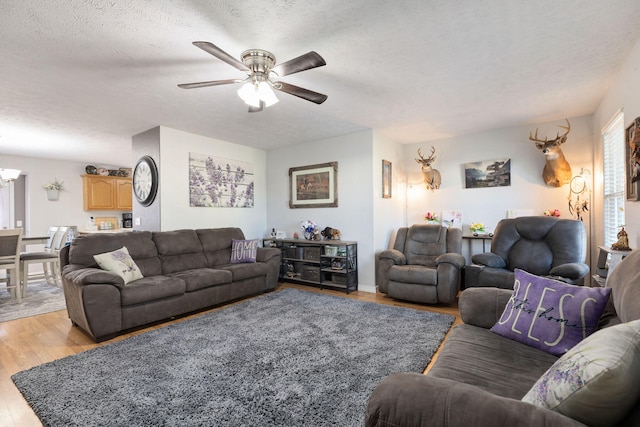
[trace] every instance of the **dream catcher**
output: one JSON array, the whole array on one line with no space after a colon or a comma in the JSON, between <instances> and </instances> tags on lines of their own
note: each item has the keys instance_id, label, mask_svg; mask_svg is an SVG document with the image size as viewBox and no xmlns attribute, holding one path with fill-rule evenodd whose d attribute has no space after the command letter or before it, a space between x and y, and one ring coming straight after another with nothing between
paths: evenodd
<instances>
[{"instance_id":1,"label":"dream catcher","mask_svg":"<svg viewBox=\"0 0 640 427\"><path fill-rule=\"evenodd\" d=\"M590 192L587 181L585 178L585 171L583 169L580 175L575 176L571 179L569 187L570 189L568 199L569 212L576 217L577 220L583 221L583 215L588 212L589 196L589 192Z\"/></svg>"}]
</instances>

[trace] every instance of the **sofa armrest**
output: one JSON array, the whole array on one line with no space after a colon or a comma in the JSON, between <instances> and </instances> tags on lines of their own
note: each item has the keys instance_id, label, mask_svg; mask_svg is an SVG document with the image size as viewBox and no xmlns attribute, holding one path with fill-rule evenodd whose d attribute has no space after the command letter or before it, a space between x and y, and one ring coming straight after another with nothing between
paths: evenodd
<instances>
[{"instance_id":1,"label":"sofa armrest","mask_svg":"<svg viewBox=\"0 0 640 427\"><path fill-rule=\"evenodd\" d=\"M277 258L279 259L281 254L281 250L277 248L265 248L257 247L256 260L258 262L267 262L273 258Z\"/></svg>"},{"instance_id":2,"label":"sofa armrest","mask_svg":"<svg viewBox=\"0 0 640 427\"><path fill-rule=\"evenodd\" d=\"M407 261L404 254L398 250L394 249L388 249L390 250L385 250L379 253L378 257L380 260L387 259L392 261L396 265L405 265Z\"/></svg>"},{"instance_id":3,"label":"sofa armrest","mask_svg":"<svg viewBox=\"0 0 640 427\"><path fill-rule=\"evenodd\" d=\"M460 295L458 304L461 317L464 323L488 329L492 327L500 318L509 299L514 294L512 290L489 287L484 287L480 288L469 288L464 290Z\"/></svg>"},{"instance_id":4,"label":"sofa armrest","mask_svg":"<svg viewBox=\"0 0 640 427\"><path fill-rule=\"evenodd\" d=\"M443 263L447 263L452 265L459 270L464 267L466 262L464 257L460 254L456 253L446 253L437 257L435 260L436 265Z\"/></svg>"},{"instance_id":5,"label":"sofa armrest","mask_svg":"<svg viewBox=\"0 0 640 427\"><path fill-rule=\"evenodd\" d=\"M96 268L89 268L75 264L69 264L64 267L63 272L63 277L68 280L79 286L93 284L108 284L113 285L121 289L124 287L124 282L123 278L114 273L104 270Z\"/></svg>"},{"instance_id":6,"label":"sofa armrest","mask_svg":"<svg viewBox=\"0 0 640 427\"><path fill-rule=\"evenodd\" d=\"M549 272L549 276L557 276L567 278L573 280L577 280L582 278L588 274L590 270L588 265L584 263L565 263L552 268Z\"/></svg>"},{"instance_id":7,"label":"sofa armrest","mask_svg":"<svg viewBox=\"0 0 640 427\"><path fill-rule=\"evenodd\" d=\"M386 378L374 390L369 400L365 416L365 427L414 426L481 427L490 426L513 427L549 426L560 427L571 427L585 425L558 413L514 399L497 396L474 386L442 378L436 378L415 373L396 373Z\"/></svg>"},{"instance_id":8,"label":"sofa armrest","mask_svg":"<svg viewBox=\"0 0 640 427\"><path fill-rule=\"evenodd\" d=\"M472 256L472 262L475 264L484 265L493 268L506 268L507 264L503 258L496 254L488 252L489 253L484 253L476 254Z\"/></svg>"}]
</instances>

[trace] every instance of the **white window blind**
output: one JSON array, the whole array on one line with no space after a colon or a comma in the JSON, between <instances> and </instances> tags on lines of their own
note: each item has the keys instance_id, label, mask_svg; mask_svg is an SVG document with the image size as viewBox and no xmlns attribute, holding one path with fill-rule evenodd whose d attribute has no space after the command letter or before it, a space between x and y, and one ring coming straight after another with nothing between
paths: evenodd
<instances>
[{"instance_id":1,"label":"white window blind","mask_svg":"<svg viewBox=\"0 0 640 427\"><path fill-rule=\"evenodd\" d=\"M611 121L603 132L604 172L603 182L604 190L604 242L605 246L609 246L617 241L617 234L625 223L624 202L625 175L624 152L624 115L620 111Z\"/></svg>"}]
</instances>

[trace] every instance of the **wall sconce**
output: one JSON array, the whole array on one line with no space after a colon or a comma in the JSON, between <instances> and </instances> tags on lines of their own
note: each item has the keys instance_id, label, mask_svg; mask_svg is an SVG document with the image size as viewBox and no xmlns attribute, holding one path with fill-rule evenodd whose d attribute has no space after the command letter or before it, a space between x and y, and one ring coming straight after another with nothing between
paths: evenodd
<instances>
[{"instance_id":1,"label":"wall sconce","mask_svg":"<svg viewBox=\"0 0 640 427\"><path fill-rule=\"evenodd\" d=\"M16 180L19 176L21 174L21 170L13 169L8 169L0 168L0 187L4 187L8 186L10 182Z\"/></svg>"}]
</instances>

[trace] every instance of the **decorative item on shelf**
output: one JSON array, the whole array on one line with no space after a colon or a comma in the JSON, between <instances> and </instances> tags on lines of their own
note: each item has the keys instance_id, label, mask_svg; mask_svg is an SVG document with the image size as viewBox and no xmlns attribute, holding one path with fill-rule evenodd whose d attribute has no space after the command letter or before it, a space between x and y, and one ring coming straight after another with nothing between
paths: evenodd
<instances>
[{"instance_id":1,"label":"decorative item on shelf","mask_svg":"<svg viewBox=\"0 0 640 427\"><path fill-rule=\"evenodd\" d=\"M462 228L462 211L456 210L451 210L447 211L442 211L442 224L448 228Z\"/></svg>"},{"instance_id":2,"label":"decorative item on shelf","mask_svg":"<svg viewBox=\"0 0 640 427\"><path fill-rule=\"evenodd\" d=\"M85 170L86 174L93 175L97 175L97 170L96 166L92 165L87 165L85 168Z\"/></svg>"},{"instance_id":3,"label":"decorative item on shelf","mask_svg":"<svg viewBox=\"0 0 640 427\"><path fill-rule=\"evenodd\" d=\"M425 185L428 190L439 189L441 184L441 176L440 172L432 167L433 162L435 162L435 149L432 145L431 152L426 160L421 153L421 149L419 147L418 152L420 159L415 159L421 166L423 176Z\"/></svg>"},{"instance_id":4,"label":"decorative item on shelf","mask_svg":"<svg viewBox=\"0 0 640 427\"><path fill-rule=\"evenodd\" d=\"M326 240L340 240L341 236L340 230L333 228L329 227L325 227L320 233L322 237Z\"/></svg>"},{"instance_id":5,"label":"decorative item on shelf","mask_svg":"<svg viewBox=\"0 0 640 427\"><path fill-rule=\"evenodd\" d=\"M54 181L43 185L43 190L44 188L47 192L47 199L51 201L55 201L58 200L59 196L59 191L63 189L63 182L58 182L56 177L55 179L54 177Z\"/></svg>"},{"instance_id":6,"label":"decorative item on shelf","mask_svg":"<svg viewBox=\"0 0 640 427\"><path fill-rule=\"evenodd\" d=\"M293 233L293 238L295 239L299 239L299 234L296 232Z\"/></svg>"},{"instance_id":7,"label":"decorative item on shelf","mask_svg":"<svg viewBox=\"0 0 640 427\"><path fill-rule=\"evenodd\" d=\"M331 268L334 270L341 270L345 268L345 264L344 260L338 259L334 259L331 264Z\"/></svg>"},{"instance_id":8,"label":"decorative item on shelf","mask_svg":"<svg viewBox=\"0 0 640 427\"><path fill-rule=\"evenodd\" d=\"M438 218L438 214L435 212L427 212L424 217L424 218L428 223L433 224L440 223L440 219Z\"/></svg>"},{"instance_id":9,"label":"decorative item on shelf","mask_svg":"<svg viewBox=\"0 0 640 427\"><path fill-rule=\"evenodd\" d=\"M550 210L545 210L543 213L544 216L559 217L561 216L561 213L559 209L548 209Z\"/></svg>"},{"instance_id":10,"label":"decorative item on shelf","mask_svg":"<svg viewBox=\"0 0 640 427\"><path fill-rule=\"evenodd\" d=\"M611 248L615 250L621 250L625 251L629 250L630 252L631 248L629 246L628 235L625 229L623 224L620 231L617 235L618 239L615 243L612 244Z\"/></svg>"},{"instance_id":11,"label":"decorative item on shelf","mask_svg":"<svg viewBox=\"0 0 640 427\"><path fill-rule=\"evenodd\" d=\"M470 229L474 236L478 236L480 233L484 233L485 231L485 226L484 224L479 222L474 222L476 223L471 223L470 228Z\"/></svg>"},{"instance_id":12,"label":"decorative item on shelf","mask_svg":"<svg viewBox=\"0 0 640 427\"><path fill-rule=\"evenodd\" d=\"M338 247L336 246L326 246L325 249L325 255L328 256L337 256L338 252Z\"/></svg>"},{"instance_id":13,"label":"decorative item on shelf","mask_svg":"<svg viewBox=\"0 0 640 427\"><path fill-rule=\"evenodd\" d=\"M105 168L99 167L101 168L97 168L97 174L103 176L107 176L109 175L109 171Z\"/></svg>"},{"instance_id":14,"label":"decorative item on shelf","mask_svg":"<svg viewBox=\"0 0 640 427\"><path fill-rule=\"evenodd\" d=\"M300 223L301 227L304 231L304 235L305 239L310 240L320 240L320 235L317 226L313 221L307 220Z\"/></svg>"}]
</instances>

